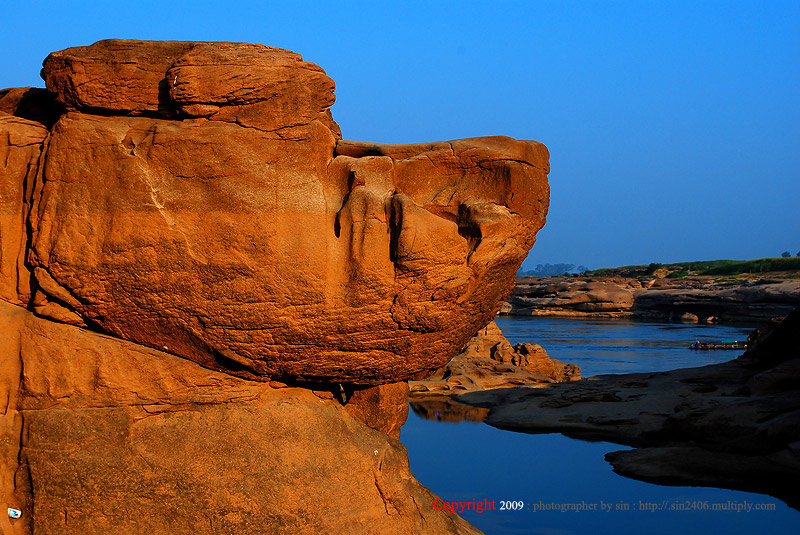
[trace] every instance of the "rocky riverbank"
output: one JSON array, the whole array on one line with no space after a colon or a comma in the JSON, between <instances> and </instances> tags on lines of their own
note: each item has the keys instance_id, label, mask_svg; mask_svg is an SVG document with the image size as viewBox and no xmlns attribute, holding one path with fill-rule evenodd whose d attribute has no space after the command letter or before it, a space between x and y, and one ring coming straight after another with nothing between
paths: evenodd
<instances>
[{"instance_id":1,"label":"rocky riverbank","mask_svg":"<svg viewBox=\"0 0 800 535\"><path fill-rule=\"evenodd\" d=\"M536 278L517 278L515 289L501 310L501 314L529 316L554 316L584 318L633 318L642 320L676 322L736 323L750 325L761 325L776 317L784 317L800 304L800 279L773 279L716 281L710 278L664 279L558 277Z\"/></svg>"},{"instance_id":2,"label":"rocky riverbank","mask_svg":"<svg viewBox=\"0 0 800 535\"><path fill-rule=\"evenodd\" d=\"M634 450L611 453L606 457L620 474L662 484L718 486L775 495L796 508L800 508L795 486L800 470L800 313L800 307L772 330L762 335L746 353L735 360L721 364L666 372L597 376L574 382L492 390L461 395L455 400L491 410L485 422L502 429L532 433L562 432L566 435L588 440L601 440L635 446Z\"/></svg>"}]
</instances>

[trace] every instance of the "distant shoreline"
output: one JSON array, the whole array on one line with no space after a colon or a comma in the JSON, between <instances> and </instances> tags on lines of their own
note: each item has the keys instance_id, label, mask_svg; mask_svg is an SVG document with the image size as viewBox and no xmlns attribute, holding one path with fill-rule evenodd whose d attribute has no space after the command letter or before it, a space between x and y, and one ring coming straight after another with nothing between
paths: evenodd
<instances>
[{"instance_id":1,"label":"distant shoreline","mask_svg":"<svg viewBox=\"0 0 800 535\"><path fill-rule=\"evenodd\" d=\"M566 277L517 278L515 289L500 311L500 315L523 316L543 316L616 319L627 318L650 321L661 321L683 323L706 323L764 325L776 317L784 317L800 304L800 279L788 278L772 278L715 280L709 277L678 278L582 277Z\"/></svg>"},{"instance_id":2,"label":"distant shoreline","mask_svg":"<svg viewBox=\"0 0 800 535\"><path fill-rule=\"evenodd\" d=\"M664 264L658 263L631 265L590 270L582 266L563 263L538 265L535 270L518 271L517 278L534 277L559 277L563 276L582 277L627 277L645 279L654 277L676 279L691 277L712 277L719 278L732 277L752 279L758 279L766 276L784 278L800 278L800 253L796 256L769 257L747 260L735 260L725 259L701 261L676 262Z\"/></svg>"}]
</instances>

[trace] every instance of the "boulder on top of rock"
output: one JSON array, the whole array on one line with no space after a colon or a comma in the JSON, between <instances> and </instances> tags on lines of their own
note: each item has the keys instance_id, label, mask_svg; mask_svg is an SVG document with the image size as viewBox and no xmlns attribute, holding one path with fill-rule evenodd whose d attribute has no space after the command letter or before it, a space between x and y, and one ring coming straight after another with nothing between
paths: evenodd
<instances>
[{"instance_id":1,"label":"boulder on top of rock","mask_svg":"<svg viewBox=\"0 0 800 535\"><path fill-rule=\"evenodd\" d=\"M505 162L506 154L489 150L478 140L461 142L486 158L449 175L429 169L422 188L407 176L395 185L394 160L369 157L330 162L334 139L322 128L314 141L300 143L272 138L260 131L212 121L196 123L139 118L112 118L69 113L58 123L52 136L44 171L45 182L30 220L34 233L30 258L42 290L90 321L121 337L172 352L211 367L251 378L289 377L297 379L376 384L424 375L444 364L482 326L491 319L513 286L513 276L544 220L543 210L525 210L523 198L533 196L543 208L547 203L546 175L531 165ZM506 182L516 172L520 184ZM490 174L482 165L498 168Z\"/></svg>"},{"instance_id":2,"label":"boulder on top of rock","mask_svg":"<svg viewBox=\"0 0 800 535\"><path fill-rule=\"evenodd\" d=\"M145 115L202 117L236 123L269 131L298 128L319 118L338 134L338 128L332 120L328 109L334 102L334 83L318 65L303 61L300 55L290 51L258 44L242 43L119 40L113 39L51 53L45 60L42 75L49 89L58 95L58 99L70 109L119 115Z\"/></svg>"}]
</instances>

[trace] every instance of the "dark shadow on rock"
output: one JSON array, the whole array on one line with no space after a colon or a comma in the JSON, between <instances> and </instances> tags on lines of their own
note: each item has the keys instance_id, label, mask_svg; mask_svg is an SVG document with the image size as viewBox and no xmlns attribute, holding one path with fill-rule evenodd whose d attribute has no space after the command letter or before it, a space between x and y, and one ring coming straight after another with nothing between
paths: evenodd
<instances>
[{"instance_id":1,"label":"dark shadow on rock","mask_svg":"<svg viewBox=\"0 0 800 535\"><path fill-rule=\"evenodd\" d=\"M608 453L604 458L612 465L615 472L626 477L660 485L681 486L709 486L772 495L786 502L790 507L800 510L800 497L797 492L797 479L800 475L800 471L788 468L793 461L784 457L793 457L796 464L798 452L796 447L768 455L741 455L689 446L642 448Z\"/></svg>"},{"instance_id":2,"label":"dark shadow on rock","mask_svg":"<svg viewBox=\"0 0 800 535\"><path fill-rule=\"evenodd\" d=\"M12 115L37 122L49 128L56 122L65 111L64 106L56 100L56 94L41 88L24 87L16 88L0 89L0 110Z\"/></svg>"}]
</instances>

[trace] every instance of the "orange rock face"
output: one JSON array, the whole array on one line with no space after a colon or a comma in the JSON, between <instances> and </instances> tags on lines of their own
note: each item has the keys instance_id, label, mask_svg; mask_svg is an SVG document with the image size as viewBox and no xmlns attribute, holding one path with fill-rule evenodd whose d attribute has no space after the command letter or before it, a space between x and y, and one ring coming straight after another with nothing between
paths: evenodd
<instances>
[{"instance_id":1,"label":"orange rock face","mask_svg":"<svg viewBox=\"0 0 800 535\"><path fill-rule=\"evenodd\" d=\"M351 416L369 427L383 432L395 439L399 439L402 427L407 420L408 410L409 386L407 382L396 383L374 386L355 390L347 400L345 408Z\"/></svg>"},{"instance_id":2,"label":"orange rock face","mask_svg":"<svg viewBox=\"0 0 800 535\"><path fill-rule=\"evenodd\" d=\"M408 380L442 366L481 327L488 323L512 288L515 273L544 222L548 203L548 153L542 144L497 137L412 145L384 145L344 141L330 113L335 85L323 70L289 51L251 44L125 41L111 40L50 54L42 71L49 91L23 88L0 90L0 332L0 493L5 502L23 511L22 519L0 518L0 532L19 535L36 534L174 533L480 533L460 518L432 507L435 496L412 478L404 448L394 439L407 415Z\"/></svg>"},{"instance_id":3,"label":"orange rock face","mask_svg":"<svg viewBox=\"0 0 800 535\"><path fill-rule=\"evenodd\" d=\"M13 303L26 303L30 296L30 274L24 263L24 255L27 237L25 218L28 211L31 191L36 177L47 131L42 125L0 111L0 298Z\"/></svg>"},{"instance_id":4,"label":"orange rock face","mask_svg":"<svg viewBox=\"0 0 800 535\"><path fill-rule=\"evenodd\" d=\"M358 422L334 399L321 399L304 388L272 389L269 385L202 368L193 362L130 342L42 319L19 307L0 301L0 431L0 492L3 502L22 511L21 519L0 518L2 534L104 535L110 533L167 535L224 533L329 534L373 533L384 535L428 534L480 534L457 515L433 508L434 495L419 484L410 472L406 452L399 442Z\"/></svg>"},{"instance_id":5,"label":"orange rock face","mask_svg":"<svg viewBox=\"0 0 800 535\"><path fill-rule=\"evenodd\" d=\"M229 43L105 40L86 47L76 47L50 54L45 60L42 74L48 86L68 108L122 115L154 115L168 117L204 117L269 131L281 131L285 134L318 118L338 131L330 116L329 108L334 102L334 83L318 65L302 61L301 55L289 51L257 44Z\"/></svg>"},{"instance_id":6,"label":"orange rock face","mask_svg":"<svg viewBox=\"0 0 800 535\"><path fill-rule=\"evenodd\" d=\"M513 287L514 275L545 220L548 204L548 152L540 143L496 137L410 145L387 145L342 141L330 114L334 86L323 70L291 52L259 45L227 43L145 42L112 40L50 54L42 72L49 88L69 111L51 129L29 213L30 249L26 254L39 289L32 299L39 312L69 323L94 325L113 335L193 360L206 367L255 380L298 380L377 385L423 376L447 362L477 330L489 322Z\"/></svg>"}]
</instances>

